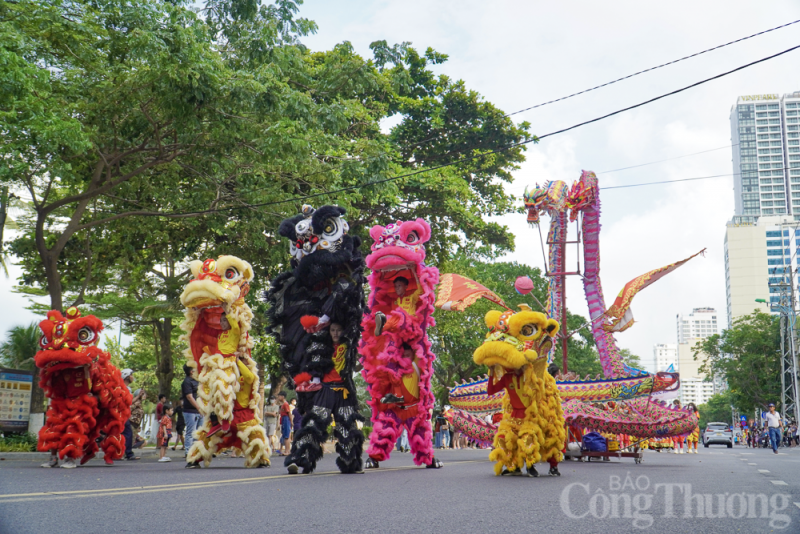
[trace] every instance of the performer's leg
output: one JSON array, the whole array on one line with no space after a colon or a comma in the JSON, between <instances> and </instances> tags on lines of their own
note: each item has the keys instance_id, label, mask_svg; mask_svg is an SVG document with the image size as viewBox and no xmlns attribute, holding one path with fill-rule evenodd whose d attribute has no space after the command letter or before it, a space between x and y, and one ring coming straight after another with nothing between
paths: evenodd
<instances>
[{"instance_id":1,"label":"performer's leg","mask_svg":"<svg viewBox=\"0 0 800 534\"><path fill-rule=\"evenodd\" d=\"M245 467L270 467L270 451L264 427L255 420L237 424L237 436L241 441L241 447L245 460Z\"/></svg>"},{"instance_id":2,"label":"performer's leg","mask_svg":"<svg viewBox=\"0 0 800 534\"><path fill-rule=\"evenodd\" d=\"M431 466L435 461L431 439L431 423L427 412L424 413L419 413L414 417L409 419L405 422L408 432L410 448L413 455L413 460L416 465L424 465Z\"/></svg>"},{"instance_id":3,"label":"performer's leg","mask_svg":"<svg viewBox=\"0 0 800 534\"><path fill-rule=\"evenodd\" d=\"M373 429L371 433L369 446L367 452L370 459L380 462L388 459L400 433L400 425L398 420L391 410L376 412L373 418Z\"/></svg>"},{"instance_id":4,"label":"performer's leg","mask_svg":"<svg viewBox=\"0 0 800 534\"><path fill-rule=\"evenodd\" d=\"M207 468L210 465L213 455L217 453L219 446L225 436L218 433L208 437L207 433L211 426L210 421L204 421L203 425L195 434L195 440L187 455L187 467L196 466L202 461Z\"/></svg>"},{"instance_id":5,"label":"performer's leg","mask_svg":"<svg viewBox=\"0 0 800 534\"><path fill-rule=\"evenodd\" d=\"M336 450L338 455L337 465L342 473L356 473L363 471L363 461L362 456L364 439L364 435L357 425L357 421L363 422L364 418L357 412L357 406L350 406L346 405L335 408L333 415L335 423L334 434L337 440Z\"/></svg>"},{"instance_id":6,"label":"performer's leg","mask_svg":"<svg viewBox=\"0 0 800 534\"><path fill-rule=\"evenodd\" d=\"M295 435L290 454L286 457L284 464L292 475L302 468L304 475L315 471L317 461L323 457L322 444L328 439L327 428L331 420L331 410L318 406L313 406L303 417L302 428Z\"/></svg>"}]
</instances>

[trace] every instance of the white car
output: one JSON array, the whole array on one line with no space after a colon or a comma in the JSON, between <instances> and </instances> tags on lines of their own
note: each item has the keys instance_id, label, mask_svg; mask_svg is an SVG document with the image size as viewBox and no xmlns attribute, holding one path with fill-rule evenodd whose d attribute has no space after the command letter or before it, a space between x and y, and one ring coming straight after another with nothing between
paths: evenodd
<instances>
[{"instance_id":1,"label":"white car","mask_svg":"<svg viewBox=\"0 0 800 534\"><path fill-rule=\"evenodd\" d=\"M709 422L703 434L703 441L704 447L708 448L710 444L725 444L728 448L732 448L733 444L733 436L730 427L727 423L719 422Z\"/></svg>"}]
</instances>

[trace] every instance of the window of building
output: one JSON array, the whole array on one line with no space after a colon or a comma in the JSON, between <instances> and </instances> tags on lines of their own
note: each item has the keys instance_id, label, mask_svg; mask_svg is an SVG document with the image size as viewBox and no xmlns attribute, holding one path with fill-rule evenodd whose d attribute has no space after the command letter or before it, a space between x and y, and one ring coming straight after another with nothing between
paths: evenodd
<instances>
[{"instance_id":1,"label":"window of building","mask_svg":"<svg viewBox=\"0 0 800 534\"><path fill-rule=\"evenodd\" d=\"M779 109L779 104L775 103L776 104L768 104L768 110L774 110Z\"/></svg>"},{"instance_id":2,"label":"window of building","mask_svg":"<svg viewBox=\"0 0 800 534\"><path fill-rule=\"evenodd\" d=\"M782 260L779 258L772 258L768 259L768 265L782 265ZM766 211L770 211L771 212L773 210L764 210L766 213Z\"/></svg>"},{"instance_id":3,"label":"window of building","mask_svg":"<svg viewBox=\"0 0 800 534\"><path fill-rule=\"evenodd\" d=\"M758 104L754 106L756 110L766 110L767 108L766 104ZM739 109L743 108L741 107L743 106L739 106Z\"/></svg>"},{"instance_id":4,"label":"window of building","mask_svg":"<svg viewBox=\"0 0 800 534\"><path fill-rule=\"evenodd\" d=\"M785 106L788 109L793 109L798 107L798 103L796 102L787 102Z\"/></svg>"}]
</instances>

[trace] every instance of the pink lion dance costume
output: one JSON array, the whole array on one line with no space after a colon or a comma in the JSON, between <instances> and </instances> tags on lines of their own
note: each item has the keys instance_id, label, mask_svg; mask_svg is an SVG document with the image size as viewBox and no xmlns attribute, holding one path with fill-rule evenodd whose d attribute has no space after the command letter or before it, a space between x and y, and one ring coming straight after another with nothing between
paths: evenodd
<instances>
[{"instance_id":1,"label":"pink lion dance costume","mask_svg":"<svg viewBox=\"0 0 800 534\"><path fill-rule=\"evenodd\" d=\"M64 315L53 309L39 325L43 334L40 341L41 350L34 357L35 365L41 369L40 386L50 401L44 425L39 433L38 450L52 452L51 460L41 467L58 467L58 457L66 461L60 467L75 468L77 460L82 465L95 456L99 448L103 449L105 463L109 465L124 455L126 439L121 435L125 422L130 416L131 395L123 381L119 370L110 363L110 355L96 346L103 327L101 320L92 315L83 317L77 307L69 307Z\"/></svg>"},{"instance_id":2,"label":"pink lion dance costume","mask_svg":"<svg viewBox=\"0 0 800 534\"><path fill-rule=\"evenodd\" d=\"M434 290L439 278L438 268L424 266L425 252L424 243L430 239L431 231L429 224L422 219L406 222L401 221L385 226L374 226L369 233L374 241L371 254L366 257L366 263L372 272L368 279L371 290L369 298L370 313L361 321L364 329L360 349L363 376L368 385L373 428L365 468L378 468L380 461L388 459L397 440L406 428L415 464L435 468L443 467L442 463L433 456L430 417L434 402L431 384L434 356L427 335L427 328L434 325L432 315L435 299Z\"/></svg>"}]
</instances>

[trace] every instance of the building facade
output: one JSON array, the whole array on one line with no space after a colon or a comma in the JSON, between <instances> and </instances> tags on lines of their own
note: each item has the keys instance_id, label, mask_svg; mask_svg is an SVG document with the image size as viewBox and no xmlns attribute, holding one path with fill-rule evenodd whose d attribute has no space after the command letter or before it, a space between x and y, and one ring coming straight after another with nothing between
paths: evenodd
<instances>
[{"instance_id":1,"label":"building facade","mask_svg":"<svg viewBox=\"0 0 800 534\"><path fill-rule=\"evenodd\" d=\"M654 347L654 352L653 359L655 372L662 372L667 370L670 366L677 367L678 362L677 359L677 344L656 344Z\"/></svg>"},{"instance_id":2,"label":"building facade","mask_svg":"<svg viewBox=\"0 0 800 534\"><path fill-rule=\"evenodd\" d=\"M697 405L704 404L716 393L714 383L697 377L687 378L681 377L680 399L683 406L691 402Z\"/></svg>"},{"instance_id":3,"label":"building facade","mask_svg":"<svg viewBox=\"0 0 800 534\"><path fill-rule=\"evenodd\" d=\"M740 96L731 110L730 118L731 124L734 174L735 215L758 217L763 216L800 214L800 91L788 94L771 94Z\"/></svg>"},{"instance_id":4,"label":"building facade","mask_svg":"<svg viewBox=\"0 0 800 534\"><path fill-rule=\"evenodd\" d=\"M717 318L717 311L713 308L694 308L692 313L687 315L679 314L676 316L677 328L677 338L678 344L688 343L691 339L704 339L714 334L718 333Z\"/></svg>"},{"instance_id":5,"label":"building facade","mask_svg":"<svg viewBox=\"0 0 800 534\"><path fill-rule=\"evenodd\" d=\"M776 311L775 307L780 299L780 284L790 283L789 273L798 269L798 251L800 247L800 224L794 216L763 216L759 217L735 216L727 225L724 246L724 256L726 284L726 303L729 328L735 318L752 313L756 309L766 312ZM757 303L756 299L764 299L769 304Z\"/></svg>"}]
</instances>

